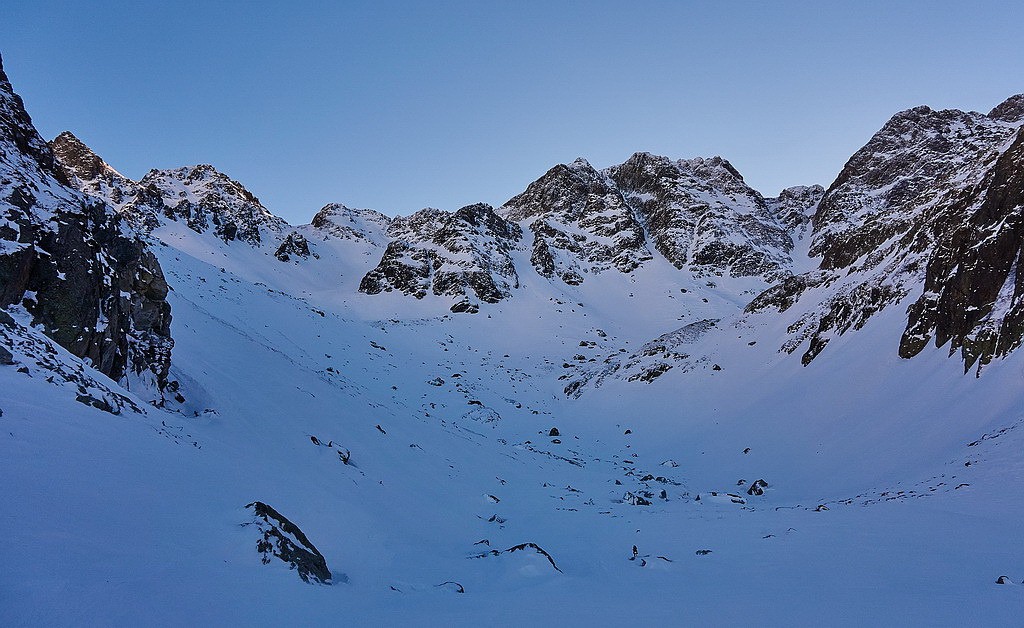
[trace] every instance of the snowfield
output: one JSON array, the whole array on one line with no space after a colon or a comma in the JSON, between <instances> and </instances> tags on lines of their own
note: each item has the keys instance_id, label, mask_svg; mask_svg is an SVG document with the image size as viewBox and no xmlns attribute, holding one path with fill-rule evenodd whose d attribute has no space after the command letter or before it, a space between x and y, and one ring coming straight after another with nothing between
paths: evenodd
<instances>
[{"instance_id":1,"label":"snowfield","mask_svg":"<svg viewBox=\"0 0 1024 628\"><path fill-rule=\"evenodd\" d=\"M1024 251L1024 95L1013 96L987 115L921 107L899 113L854 156L831 188L795 186L764 198L722 157L676 161L644 153L600 172L582 160L554 167L500 209L479 203L451 212L428 208L403 219L331 203L304 226L286 225L238 182L206 165L149 172L139 183L124 178L69 132L45 143L0 70L0 626L439 625L828 625L1020 626L1024 617L1024 286L1016 273Z\"/></svg>"},{"instance_id":2,"label":"snowfield","mask_svg":"<svg viewBox=\"0 0 1024 628\"><path fill-rule=\"evenodd\" d=\"M358 241L317 246L321 259L282 264L264 251L165 227L155 248L172 290L173 372L187 401L170 411L152 408L115 415L78 403L39 374L0 366L0 481L5 488L0 523L6 535L5 568L0 571L0 623L5 625L366 624L608 624L628 621L664 625L696 623L1015 625L1024 609L1024 548L1021 543L1024 418L1020 353L992 363L978 379L940 348L906 361L895 356L904 312L890 307L861 330L838 337L809 365L777 349L789 321L741 315L743 285L715 288L668 267L644 267L632 275L603 273L574 288L524 276L522 292L473 316L446 313L450 299L358 294ZM572 398L560 376L624 349L630 354L663 333L712 317L722 320L713 331L683 345L693 368L672 368L651 382L612 377ZM297 525L322 554L333 575L332 586L305 583L279 559L262 565L247 503L264 501ZM747 494L757 479L765 482L761 495Z\"/></svg>"}]
</instances>

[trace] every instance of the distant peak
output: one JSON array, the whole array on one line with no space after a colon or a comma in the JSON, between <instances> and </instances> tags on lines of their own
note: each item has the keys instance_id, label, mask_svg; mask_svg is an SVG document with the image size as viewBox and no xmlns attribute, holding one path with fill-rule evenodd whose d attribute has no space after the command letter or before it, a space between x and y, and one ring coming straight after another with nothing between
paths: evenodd
<instances>
[{"instance_id":1,"label":"distant peak","mask_svg":"<svg viewBox=\"0 0 1024 628\"><path fill-rule=\"evenodd\" d=\"M73 142L82 143L80 139L76 136L69 130L65 130L55 137L54 142Z\"/></svg>"},{"instance_id":2,"label":"distant peak","mask_svg":"<svg viewBox=\"0 0 1024 628\"><path fill-rule=\"evenodd\" d=\"M65 130L55 137L50 144L55 150L59 148L66 151L74 151L84 153L95 156L95 152L90 148L75 135L71 131Z\"/></svg>"},{"instance_id":3,"label":"distant peak","mask_svg":"<svg viewBox=\"0 0 1024 628\"><path fill-rule=\"evenodd\" d=\"M101 176L107 170L113 170L93 150L70 131L64 131L56 137L49 144L60 166L64 171L66 175L71 175L83 181L91 181Z\"/></svg>"},{"instance_id":4,"label":"distant peak","mask_svg":"<svg viewBox=\"0 0 1024 628\"><path fill-rule=\"evenodd\" d=\"M578 169L592 169L592 167L588 160L582 157L577 157L574 161L569 164L571 168Z\"/></svg>"},{"instance_id":5,"label":"distant peak","mask_svg":"<svg viewBox=\"0 0 1024 628\"><path fill-rule=\"evenodd\" d=\"M999 120L1009 122L1016 122L1024 119L1024 94L1018 94L1010 97L995 107L988 113L988 117Z\"/></svg>"},{"instance_id":6,"label":"distant peak","mask_svg":"<svg viewBox=\"0 0 1024 628\"><path fill-rule=\"evenodd\" d=\"M319 213L343 213L352 211L352 209L342 203L333 202L327 204L322 207Z\"/></svg>"}]
</instances>

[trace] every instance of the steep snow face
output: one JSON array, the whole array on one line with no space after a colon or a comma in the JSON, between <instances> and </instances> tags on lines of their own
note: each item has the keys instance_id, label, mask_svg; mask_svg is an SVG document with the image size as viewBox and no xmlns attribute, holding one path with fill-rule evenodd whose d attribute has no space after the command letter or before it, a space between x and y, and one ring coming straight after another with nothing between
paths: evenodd
<instances>
[{"instance_id":1,"label":"steep snow face","mask_svg":"<svg viewBox=\"0 0 1024 628\"><path fill-rule=\"evenodd\" d=\"M67 187L65 173L58 168L52 150L38 134L0 66L0 308L12 308L27 313L23 324L38 325L50 338L76 356L89 359L95 368L114 380L140 385L159 398L167 380L172 342L169 334L170 309L166 299L168 288L156 258L107 204Z\"/></svg>"},{"instance_id":2,"label":"steep snow face","mask_svg":"<svg viewBox=\"0 0 1024 628\"><path fill-rule=\"evenodd\" d=\"M428 294L462 297L453 307L453 311L476 311L479 302L495 303L509 296L519 285L518 273L510 254L522 238L521 227L498 216L488 204L475 204L451 213L435 209L424 209L406 218L395 218L386 231L390 241L380 263L362 279L359 291L370 295L395 290L421 299Z\"/></svg>"},{"instance_id":3,"label":"steep snow face","mask_svg":"<svg viewBox=\"0 0 1024 628\"><path fill-rule=\"evenodd\" d=\"M950 353L960 349L967 369L977 362L979 366L1019 345L1024 331L1020 324L1020 291L1013 277L1020 249L1020 180L1021 156L1019 97L1014 97L987 115L921 107L898 113L850 160L824 196L813 219L810 255L820 258L819 269L786 279L750 303L748 312L767 310L796 313L783 348L790 352L802 349L805 364L814 358L834 336L863 326L874 313L913 297L906 330L898 349L903 358L918 354L933 338L938 347L950 342Z\"/></svg>"}]
</instances>

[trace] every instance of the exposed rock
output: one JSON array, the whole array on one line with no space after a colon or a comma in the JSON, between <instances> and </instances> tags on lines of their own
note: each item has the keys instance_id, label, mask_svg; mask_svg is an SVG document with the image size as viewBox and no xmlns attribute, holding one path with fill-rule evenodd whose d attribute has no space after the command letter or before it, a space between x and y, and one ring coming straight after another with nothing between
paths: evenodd
<instances>
[{"instance_id":1,"label":"exposed rock","mask_svg":"<svg viewBox=\"0 0 1024 628\"><path fill-rule=\"evenodd\" d=\"M648 499L640 495L638 495L632 492L626 492L621 500L627 504L637 506L647 506L652 505L652 502Z\"/></svg>"},{"instance_id":2,"label":"exposed rock","mask_svg":"<svg viewBox=\"0 0 1024 628\"><path fill-rule=\"evenodd\" d=\"M811 186L795 186L783 190L778 197L765 199L769 210L789 231L797 239L802 239L811 225L811 221L825 192L824 188L818 184Z\"/></svg>"},{"instance_id":3,"label":"exposed rock","mask_svg":"<svg viewBox=\"0 0 1024 628\"><path fill-rule=\"evenodd\" d=\"M952 110L936 111L922 106L896 114L848 163L821 200L813 219L810 254L821 257L820 269L785 279L753 299L746 309L748 313L799 308L782 349L792 353L803 346L802 363L809 364L836 335L861 328L874 314L919 293L917 300L909 305L907 325L899 347L899 356L910 358L932 342L960 352L966 369L982 365L1017 348L1024 337L1023 285L1017 275L1024 234L1021 205L1024 194L1024 141L1021 137L1023 96L1015 96L995 108L990 115ZM804 299L813 289L814 299Z\"/></svg>"},{"instance_id":4,"label":"exposed rock","mask_svg":"<svg viewBox=\"0 0 1024 628\"><path fill-rule=\"evenodd\" d=\"M291 569L296 570L303 581L331 585L332 575L323 556L298 527L270 506L262 502L257 501L249 504L245 507L253 511L252 522L242 525L254 525L261 534L256 544L256 549L262 556L262 562L268 565L271 561L271 557L276 557L289 565Z\"/></svg>"},{"instance_id":5,"label":"exposed rock","mask_svg":"<svg viewBox=\"0 0 1024 628\"><path fill-rule=\"evenodd\" d=\"M818 186L790 188L775 199L766 199L744 183L742 177L725 159L717 158L674 161L647 153L637 153L623 164L599 171L580 158L571 164L556 166L503 206L501 212L506 218L524 223L533 234L532 263L542 276L559 278L570 285L581 283L587 273L616 269L628 274L654 257L650 245L676 266L701 275L759 276L770 279L780 276L790 266L793 241L790 232L801 236L824 190Z\"/></svg>"},{"instance_id":6,"label":"exposed rock","mask_svg":"<svg viewBox=\"0 0 1024 628\"><path fill-rule=\"evenodd\" d=\"M572 374L572 380L563 390L568 397L581 397L585 386L600 387L606 379L611 377L633 381L651 382L675 367L685 373L707 362L707 358L692 358L688 346L696 343L717 327L720 319L703 319L664 334L644 344L634 353L613 352L597 362L580 365L579 370Z\"/></svg>"},{"instance_id":7,"label":"exposed rock","mask_svg":"<svg viewBox=\"0 0 1024 628\"><path fill-rule=\"evenodd\" d=\"M281 261L288 261L294 256L305 259L309 258L311 254L308 242L304 236L297 232L293 231L286 236L274 254L277 259ZM313 253L313 257L319 257L317 254Z\"/></svg>"},{"instance_id":8,"label":"exposed rock","mask_svg":"<svg viewBox=\"0 0 1024 628\"><path fill-rule=\"evenodd\" d=\"M139 414L145 411L134 400L123 394L123 390L62 347L44 333L44 329L23 324L0 310L0 356L9 355L12 363L21 364L17 371L30 377L39 374L45 377L45 381L55 386L54 395L64 395L79 402L118 416L125 409ZM166 392L173 394L174 381L166 387Z\"/></svg>"},{"instance_id":9,"label":"exposed rock","mask_svg":"<svg viewBox=\"0 0 1024 628\"><path fill-rule=\"evenodd\" d=\"M198 233L212 232L227 243L238 240L259 247L266 240L276 241L285 237L287 224L264 207L257 198L243 186L209 165L199 165L166 170L152 170L136 183L117 172L70 132L64 132L51 142L60 172L77 188L112 205L140 232L147 233L157 228L164 221L180 221Z\"/></svg>"},{"instance_id":10,"label":"exposed rock","mask_svg":"<svg viewBox=\"0 0 1024 628\"><path fill-rule=\"evenodd\" d=\"M471 299L492 304L508 297L519 284L519 278L509 254L523 235L520 227L501 218L486 203L464 207L453 213L432 209L424 209L407 218L396 218L390 224L387 234L392 239L377 267L365 275L360 284L359 291L370 294L396 290L420 299L428 295L464 297L465 307L460 306L459 311L470 311Z\"/></svg>"},{"instance_id":11,"label":"exposed rock","mask_svg":"<svg viewBox=\"0 0 1024 628\"><path fill-rule=\"evenodd\" d=\"M567 284L576 285L582 282L584 273L599 272L611 268L628 273L653 257L645 243L644 231L620 192L605 173L599 172L583 159L578 159L571 164L555 166L522 193L506 202L501 211L507 219L527 224L533 236L531 261L539 274L546 277L557 276Z\"/></svg>"},{"instance_id":12,"label":"exposed rock","mask_svg":"<svg viewBox=\"0 0 1024 628\"><path fill-rule=\"evenodd\" d=\"M162 390L167 381L172 343L170 336L170 307L166 301L168 289L156 257L107 204L65 186L69 174L59 167L50 147L38 134L0 66L0 307L23 306L52 339L76 356L88 359L95 368L117 381L140 380ZM80 154L83 161L75 166L76 172L99 166Z\"/></svg>"},{"instance_id":13,"label":"exposed rock","mask_svg":"<svg viewBox=\"0 0 1024 628\"><path fill-rule=\"evenodd\" d=\"M900 357L911 357L921 351L932 335L936 346L944 346L948 341L950 353L960 350L966 370L977 362L979 367L1018 348L1024 339L1024 256L1024 128L1021 128L1008 149L1002 153L986 176L981 189L953 204L948 211L953 225L935 248L926 266L923 295L908 309L908 324L900 346Z\"/></svg>"},{"instance_id":14,"label":"exposed rock","mask_svg":"<svg viewBox=\"0 0 1024 628\"><path fill-rule=\"evenodd\" d=\"M266 209L254 195L238 182L231 179L211 166L206 164L167 170L152 170L139 181L140 192L122 207L122 211L133 218L136 224L148 224L160 215L172 220L182 221L195 231L202 233L212 230L215 235L226 242L239 240L258 247L269 235L272 240L287 229L286 223Z\"/></svg>"},{"instance_id":15,"label":"exposed rock","mask_svg":"<svg viewBox=\"0 0 1024 628\"><path fill-rule=\"evenodd\" d=\"M609 177L615 182L646 228L656 249L678 268L687 268L697 275L760 276L772 278L789 267L794 244L786 226L776 217L763 197L744 182L742 177L729 162L719 157L675 161L646 153L637 153L624 163L608 170Z\"/></svg>"},{"instance_id":16,"label":"exposed rock","mask_svg":"<svg viewBox=\"0 0 1024 628\"><path fill-rule=\"evenodd\" d=\"M753 496L760 496L764 494L764 489L769 486L767 482L763 479L759 479L750 485L747 491L747 494Z\"/></svg>"},{"instance_id":17,"label":"exposed rock","mask_svg":"<svg viewBox=\"0 0 1024 628\"><path fill-rule=\"evenodd\" d=\"M125 202L136 190L136 184L110 166L70 131L64 131L53 140L50 145L55 157L55 166L72 185L83 191L107 200L116 207Z\"/></svg>"},{"instance_id":18,"label":"exposed rock","mask_svg":"<svg viewBox=\"0 0 1024 628\"><path fill-rule=\"evenodd\" d=\"M544 557L555 571L562 573L562 571L556 564L552 556L540 546L532 542L526 542L511 547L503 551L495 550L491 550L471 556L474 558L482 558L492 556L499 556L505 553L511 554L520 551L531 550Z\"/></svg>"}]
</instances>

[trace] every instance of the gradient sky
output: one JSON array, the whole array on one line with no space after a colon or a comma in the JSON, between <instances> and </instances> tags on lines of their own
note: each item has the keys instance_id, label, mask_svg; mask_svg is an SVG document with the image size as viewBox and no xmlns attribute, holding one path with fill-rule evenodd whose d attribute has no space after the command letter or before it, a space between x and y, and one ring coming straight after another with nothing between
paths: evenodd
<instances>
[{"instance_id":1,"label":"gradient sky","mask_svg":"<svg viewBox=\"0 0 1024 628\"><path fill-rule=\"evenodd\" d=\"M306 222L327 201L403 215L427 206L451 209L482 200L498 206L555 164L583 156L598 168L620 162L641 149L678 158L719 154L733 162L751 185L769 196L790 185L831 182L849 157L896 111L917 105L986 111L1013 93L1024 92L1024 2L769 2L529 2L388 2L64 2L5 0L0 11L0 48L6 71L47 139L69 128L123 174L139 179L148 169L209 162L244 184L273 211L294 223Z\"/></svg>"}]
</instances>

